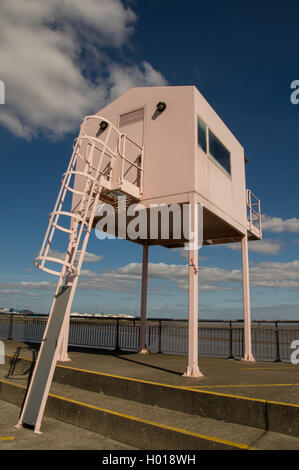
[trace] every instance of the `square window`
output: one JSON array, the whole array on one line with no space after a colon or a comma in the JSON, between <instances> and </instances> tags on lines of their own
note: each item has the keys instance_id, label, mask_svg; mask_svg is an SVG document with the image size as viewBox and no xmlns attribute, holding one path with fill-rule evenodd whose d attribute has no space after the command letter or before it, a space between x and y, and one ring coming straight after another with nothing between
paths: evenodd
<instances>
[{"instance_id":1,"label":"square window","mask_svg":"<svg viewBox=\"0 0 299 470\"><path fill-rule=\"evenodd\" d=\"M198 116L198 144L202 150L206 153L207 151L207 146L206 129L206 125Z\"/></svg>"},{"instance_id":2,"label":"square window","mask_svg":"<svg viewBox=\"0 0 299 470\"><path fill-rule=\"evenodd\" d=\"M231 170L230 153L219 140L212 132L209 128L209 153L212 158L230 175L231 175Z\"/></svg>"}]
</instances>

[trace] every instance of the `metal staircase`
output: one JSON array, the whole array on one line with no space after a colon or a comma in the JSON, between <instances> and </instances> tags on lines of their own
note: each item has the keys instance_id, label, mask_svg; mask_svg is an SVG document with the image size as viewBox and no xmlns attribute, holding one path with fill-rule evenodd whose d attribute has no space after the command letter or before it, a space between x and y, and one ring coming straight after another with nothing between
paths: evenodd
<instances>
[{"instance_id":1,"label":"metal staircase","mask_svg":"<svg viewBox=\"0 0 299 470\"><path fill-rule=\"evenodd\" d=\"M63 175L61 186L54 209L50 214L48 228L39 255L34 261L36 266L46 272L59 277L57 286L44 335L28 391L17 427L24 425L34 427L34 432L38 434L57 360L67 360L68 327L71 307L99 200L107 200L115 191L123 196L127 195L130 199L137 201L141 199L143 176L143 148L117 129L112 123L97 115L85 117L81 123L79 136L74 140L73 151L67 170ZM56 234L65 236L66 251L61 258L58 250L52 249Z\"/></svg>"}]
</instances>

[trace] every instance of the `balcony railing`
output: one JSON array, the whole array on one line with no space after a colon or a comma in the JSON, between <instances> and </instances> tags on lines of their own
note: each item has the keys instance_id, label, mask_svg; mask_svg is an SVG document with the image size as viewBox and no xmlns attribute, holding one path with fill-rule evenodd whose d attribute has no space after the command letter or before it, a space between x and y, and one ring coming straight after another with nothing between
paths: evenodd
<instances>
[{"instance_id":1,"label":"balcony railing","mask_svg":"<svg viewBox=\"0 0 299 470\"><path fill-rule=\"evenodd\" d=\"M96 318L92 317L72 317L70 324L69 346L85 349L124 351L138 352L139 343L139 318ZM240 359L244 354L244 325L242 320L200 320L198 326L198 339L199 355L203 357L233 358ZM272 321L252 321L252 344L253 354L256 360L265 361L282 361L289 362L292 351L292 342L299 339L299 321ZM188 349L188 320L148 319L146 331L146 342L149 352L182 355L187 355ZM0 339L7 339L29 343L41 343L48 316L33 317L17 315L1 315L0 317Z\"/></svg>"},{"instance_id":2,"label":"balcony railing","mask_svg":"<svg viewBox=\"0 0 299 470\"><path fill-rule=\"evenodd\" d=\"M247 195L246 193L247 199L247 214L248 226L248 230L254 233L257 232L258 237L261 238L262 236L262 224L261 209L261 205L260 200L250 191L252 190L247 189Z\"/></svg>"}]
</instances>

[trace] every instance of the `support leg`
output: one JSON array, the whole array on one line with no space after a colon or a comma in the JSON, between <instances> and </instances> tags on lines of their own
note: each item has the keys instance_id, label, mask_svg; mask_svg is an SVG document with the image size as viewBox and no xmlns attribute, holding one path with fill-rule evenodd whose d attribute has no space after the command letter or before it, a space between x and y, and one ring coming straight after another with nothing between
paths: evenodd
<instances>
[{"instance_id":1,"label":"support leg","mask_svg":"<svg viewBox=\"0 0 299 470\"><path fill-rule=\"evenodd\" d=\"M62 337L61 332L64 331L65 320L70 309L74 291L76 287L76 282L73 286L61 287L58 285L41 345L33 373L20 418L17 426L19 427L23 424L34 426L35 433L39 434L41 422L55 369L57 359L58 351L61 346L61 341Z\"/></svg>"},{"instance_id":2,"label":"support leg","mask_svg":"<svg viewBox=\"0 0 299 470\"><path fill-rule=\"evenodd\" d=\"M251 328L250 298L249 272L248 251L248 245L247 234L242 239L242 267L243 289L243 297L244 319L244 331L245 351L243 360L250 361L255 361L255 360L252 354Z\"/></svg>"},{"instance_id":3,"label":"support leg","mask_svg":"<svg viewBox=\"0 0 299 470\"><path fill-rule=\"evenodd\" d=\"M70 318L70 314L69 314L64 326L63 335L61 343L61 346L59 350L57 360L61 362L66 362L71 361L68 354L68 346L69 332Z\"/></svg>"},{"instance_id":4,"label":"support leg","mask_svg":"<svg viewBox=\"0 0 299 470\"><path fill-rule=\"evenodd\" d=\"M189 377L200 377L203 375L200 371L198 365L198 218L197 205L194 198L190 201L189 216L190 235L193 231L193 236L189 244L189 273L188 306L188 365L184 376Z\"/></svg>"},{"instance_id":5,"label":"support leg","mask_svg":"<svg viewBox=\"0 0 299 470\"><path fill-rule=\"evenodd\" d=\"M70 310L66 315L66 320L63 327L62 334L61 346L58 352L57 361L64 362L71 361L68 354L69 330L70 324ZM75 248L74 246L76 237L75 234L78 229L78 223L75 219L71 219L70 228L72 232L69 239L69 243L70 249L68 252L68 262L71 262ZM67 286L72 283L74 279L73 276L72 271L66 270L66 277L65 281Z\"/></svg>"},{"instance_id":6,"label":"support leg","mask_svg":"<svg viewBox=\"0 0 299 470\"><path fill-rule=\"evenodd\" d=\"M146 354L148 352L146 342L146 318L147 296L148 270L148 246L147 241L143 246L143 251L142 274L141 300L140 322L139 343L139 352Z\"/></svg>"}]
</instances>

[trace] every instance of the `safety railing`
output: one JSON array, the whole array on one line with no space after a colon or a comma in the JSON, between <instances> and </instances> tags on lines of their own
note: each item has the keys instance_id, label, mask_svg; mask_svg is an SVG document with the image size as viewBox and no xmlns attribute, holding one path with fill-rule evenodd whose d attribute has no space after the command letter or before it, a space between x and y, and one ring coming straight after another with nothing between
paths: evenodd
<instances>
[{"instance_id":1,"label":"safety railing","mask_svg":"<svg viewBox=\"0 0 299 470\"><path fill-rule=\"evenodd\" d=\"M253 194L251 190L247 189L246 191L247 205L247 213L249 228L251 232L254 226L258 230L260 238L262 235L262 225L261 208L261 204L259 199Z\"/></svg>"},{"instance_id":2,"label":"safety railing","mask_svg":"<svg viewBox=\"0 0 299 470\"><path fill-rule=\"evenodd\" d=\"M69 345L75 347L107 350L138 351L139 343L139 318L110 318L76 317L72 316L70 324ZM202 320L199 322L198 337L199 356L205 357L232 358L241 359L244 354L244 326L242 320ZM252 321L252 344L253 354L256 360L269 361L282 361L289 362L292 351L291 345L294 340L299 340L299 321ZM147 323L146 338L147 349L152 353L158 353L186 355L188 350L188 326L186 320L149 319ZM40 343L47 323L47 316L32 317L28 316L0 314L0 339L8 339L32 343Z\"/></svg>"},{"instance_id":3,"label":"safety railing","mask_svg":"<svg viewBox=\"0 0 299 470\"><path fill-rule=\"evenodd\" d=\"M67 280L79 276L96 206L101 197L103 188L109 190L122 189L122 184L126 181L126 192L135 194L142 191L143 177L143 148L125 134L121 132L111 123L100 116L94 115L84 117L81 123L80 132L73 145L73 152L67 170L63 175L61 187L54 208L49 217L49 223L39 255L34 262L37 267L51 274L56 275ZM64 254L60 257L54 256L60 251L55 247L62 246L62 242L65 247ZM61 232L68 235L63 240L59 239ZM128 176L133 169L136 174ZM129 141L131 148L127 149Z\"/></svg>"},{"instance_id":4,"label":"safety railing","mask_svg":"<svg viewBox=\"0 0 299 470\"><path fill-rule=\"evenodd\" d=\"M129 174L133 173L135 171L132 182L134 184L139 188L141 195L143 192L143 175L144 171L143 166L143 147L134 141L127 135L122 133L119 140L119 154L122 160L121 167L121 174L120 181L122 182L127 179ZM132 160L128 159L125 155L126 155L126 150L128 146L128 142L135 150L133 153L134 156Z\"/></svg>"},{"instance_id":5,"label":"safety railing","mask_svg":"<svg viewBox=\"0 0 299 470\"><path fill-rule=\"evenodd\" d=\"M143 166L143 157L144 151L143 147L136 142L126 134L121 132L110 122L105 118L98 115L85 116L81 123L81 130L77 139L75 139L75 143L80 139L84 138L95 145L95 147L98 151L102 151L105 145L106 156L110 159L114 159L112 163L108 163L107 181L113 181L112 168L115 167L114 162L115 159L121 162L120 166L121 170L117 177L119 182L128 181L127 175L135 169L136 171L136 179L130 182L138 186L140 193L142 193L143 187L143 175L144 171ZM99 124L104 123L108 125L100 132L98 131L95 136L91 135L89 130L87 128L95 119ZM128 154L132 156L132 159L128 158ZM110 131L110 136L105 133ZM128 149L128 144L132 147ZM95 170L97 169L93 166Z\"/></svg>"}]
</instances>

